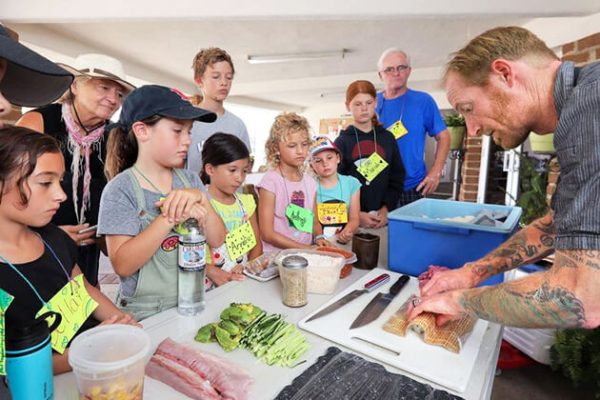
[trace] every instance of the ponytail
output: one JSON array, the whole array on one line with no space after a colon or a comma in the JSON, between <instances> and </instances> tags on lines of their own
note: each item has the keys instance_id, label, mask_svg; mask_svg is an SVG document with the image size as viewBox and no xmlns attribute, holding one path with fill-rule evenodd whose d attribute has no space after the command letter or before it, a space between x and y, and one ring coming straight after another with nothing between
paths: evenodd
<instances>
[{"instance_id":1,"label":"ponytail","mask_svg":"<svg viewBox=\"0 0 600 400\"><path fill-rule=\"evenodd\" d=\"M109 131L107 146L107 153L104 171L108 181L118 174L128 168L132 167L137 160L139 147L132 128L127 132L121 127L115 127ZM149 126L153 126L163 117L155 115L140 121Z\"/></svg>"}]
</instances>

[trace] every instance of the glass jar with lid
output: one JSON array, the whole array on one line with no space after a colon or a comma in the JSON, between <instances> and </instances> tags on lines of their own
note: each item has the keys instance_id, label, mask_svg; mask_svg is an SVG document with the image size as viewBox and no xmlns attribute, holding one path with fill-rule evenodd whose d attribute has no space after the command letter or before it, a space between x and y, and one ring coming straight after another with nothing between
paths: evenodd
<instances>
[{"instance_id":1,"label":"glass jar with lid","mask_svg":"<svg viewBox=\"0 0 600 400\"><path fill-rule=\"evenodd\" d=\"M307 272L308 260L302 256L296 255L291 255L284 258L281 263L280 270L280 276L283 288L283 298L282 300L285 305L291 307L301 307L307 304Z\"/></svg>"}]
</instances>

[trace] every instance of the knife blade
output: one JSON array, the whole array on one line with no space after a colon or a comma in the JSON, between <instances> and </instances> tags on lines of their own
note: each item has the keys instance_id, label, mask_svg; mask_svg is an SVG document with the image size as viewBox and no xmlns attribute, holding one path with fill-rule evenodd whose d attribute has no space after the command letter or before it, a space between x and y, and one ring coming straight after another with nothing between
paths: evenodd
<instances>
[{"instance_id":1,"label":"knife blade","mask_svg":"<svg viewBox=\"0 0 600 400\"><path fill-rule=\"evenodd\" d=\"M402 275L392 286L389 291L389 293L384 294L379 292L361 312L353 322L349 329L354 329L365 325L377 319L394 298L406 284L409 281L410 277L406 275Z\"/></svg>"},{"instance_id":2,"label":"knife blade","mask_svg":"<svg viewBox=\"0 0 600 400\"><path fill-rule=\"evenodd\" d=\"M380 275L374 279L366 283L363 287L363 289L358 289L351 292L343 297L332 304L323 309L306 320L305 322L311 321L329 314L335 311L358 297L375 289L379 287L390 280L390 275L386 273Z\"/></svg>"}]
</instances>

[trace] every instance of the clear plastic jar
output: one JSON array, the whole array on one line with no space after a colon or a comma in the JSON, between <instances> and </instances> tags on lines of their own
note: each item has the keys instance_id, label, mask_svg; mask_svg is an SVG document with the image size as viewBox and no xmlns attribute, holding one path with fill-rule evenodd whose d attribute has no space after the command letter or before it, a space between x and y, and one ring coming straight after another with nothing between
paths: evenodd
<instances>
[{"instance_id":1,"label":"clear plastic jar","mask_svg":"<svg viewBox=\"0 0 600 400\"><path fill-rule=\"evenodd\" d=\"M294 255L283 258L280 269L280 276L283 288L283 302L286 306L293 307L301 307L307 304L307 271L308 261L303 257Z\"/></svg>"}]
</instances>

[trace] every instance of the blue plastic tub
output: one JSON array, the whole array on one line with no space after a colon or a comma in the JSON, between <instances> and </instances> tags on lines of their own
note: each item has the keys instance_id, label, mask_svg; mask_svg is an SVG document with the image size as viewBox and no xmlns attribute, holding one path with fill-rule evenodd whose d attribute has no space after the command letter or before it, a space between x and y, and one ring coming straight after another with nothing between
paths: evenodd
<instances>
[{"instance_id":1,"label":"blue plastic tub","mask_svg":"<svg viewBox=\"0 0 600 400\"><path fill-rule=\"evenodd\" d=\"M388 214L388 265L390 270L417 276L426 270L429 265L437 265L452 268L459 268L467 262L479 259L508 239L518 229L518 222L522 211L520 207L510 207L506 206L433 199L421 199L415 202L395 210ZM508 214L501 226L489 226L444 220L446 218L476 216L484 209L493 212L504 212ZM484 285L496 284L503 281L503 273L485 280Z\"/></svg>"}]
</instances>

